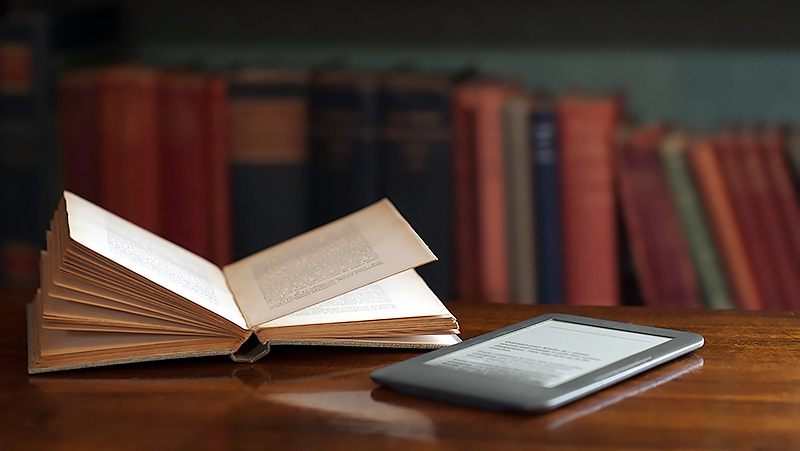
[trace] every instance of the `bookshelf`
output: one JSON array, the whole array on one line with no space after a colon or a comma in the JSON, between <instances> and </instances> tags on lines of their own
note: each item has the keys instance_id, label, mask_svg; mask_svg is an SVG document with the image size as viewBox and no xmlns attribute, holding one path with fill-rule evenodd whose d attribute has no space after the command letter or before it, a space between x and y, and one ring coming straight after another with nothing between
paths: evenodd
<instances>
[{"instance_id":1,"label":"bookshelf","mask_svg":"<svg viewBox=\"0 0 800 451\"><path fill-rule=\"evenodd\" d=\"M515 0L493 3L482 1L449 2L416 0L388 3L349 0L332 3L319 0L305 0L275 4L251 0L238 3L235 9L217 2L180 0L170 2L122 0L115 3L126 13L130 56L152 65L198 64L212 72L255 67L311 68L330 63L341 63L354 70L380 72L409 66L426 73L452 74L467 68L521 82L525 89L540 89L558 94L572 88L603 93L624 90L626 110L639 122L666 121L706 133L730 122L800 124L800 84L795 81L800 69L800 5L789 1L763 1L756 7L745 1L699 5L687 0L646 2L572 0L548 4Z\"/></svg>"}]
</instances>

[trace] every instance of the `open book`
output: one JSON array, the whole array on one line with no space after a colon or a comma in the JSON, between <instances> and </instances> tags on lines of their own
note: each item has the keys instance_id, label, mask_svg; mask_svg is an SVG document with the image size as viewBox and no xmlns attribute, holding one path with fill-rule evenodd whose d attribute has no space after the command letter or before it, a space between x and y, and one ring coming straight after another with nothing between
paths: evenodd
<instances>
[{"instance_id":1,"label":"open book","mask_svg":"<svg viewBox=\"0 0 800 451\"><path fill-rule=\"evenodd\" d=\"M387 199L345 217L220 268L206 260L67 191L55 213L41 259L41 287L28 309L29 373L34 373L140 361L227 354L235 360L253 361L267 353L271 344L295 344L435 348L457 343L458 323L413 268L437 259Z\"/></svg>"}]
</instances>

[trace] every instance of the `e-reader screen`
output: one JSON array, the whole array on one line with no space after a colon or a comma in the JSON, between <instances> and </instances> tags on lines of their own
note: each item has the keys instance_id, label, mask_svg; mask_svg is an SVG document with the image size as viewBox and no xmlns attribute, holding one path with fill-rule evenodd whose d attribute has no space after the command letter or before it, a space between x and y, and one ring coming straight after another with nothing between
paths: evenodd
<instances>
[{"instance_id":1,"label":"e-reader screen","mask_svg":"<svg viewBox=\"0 0 800 451\"><path fill-rule=\"evenodd\" d=\"M526 410L547 410L584 395L702 346L703 337L691 333L567 315L551 314L535 318L374 372L373 380L400 391L486 407Z\"/></svg>"},{"instance_id":2,"label":"e-reader screen","mask_svg":"<svg viewBox=\"0 0 800 451\"><path fill-rule=\"evenodd\" d=\"M424 362L426 364L485 376L537 385L548 388L556 386L640 352L644 351L670 340L666 337L566 322L551 319Z\"/></svg>"}]
</instances>

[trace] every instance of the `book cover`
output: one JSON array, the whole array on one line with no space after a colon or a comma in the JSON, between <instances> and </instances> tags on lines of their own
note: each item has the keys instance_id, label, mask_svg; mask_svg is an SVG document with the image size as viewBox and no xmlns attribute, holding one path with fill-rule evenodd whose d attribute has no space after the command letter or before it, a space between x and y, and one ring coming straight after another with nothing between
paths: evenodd
<instances>
[{"instance_id":1,"label":"book cover","mask_svg":"<svg viewBox=\"0 0 800 451\"><path fill-rule=\"evenodd\" d=\"M382 166L383 193L391 200L425 240L439 259L436 265L428 265L417 270L427 283L440 298L449 300L454 298L453 279L453 232L455 225L453 220L452 131L452 85L448 78L432 75L396 73L384 76L380 82L378 123L379 137L379 150Z\"/></svg>"},{"instance_id":2,"label":"book cover","mask_svg":"<svg viewBox=\"0 0 800 451\"><path fill-rule=\"evenodd\" d=\"M533 147L532 158L535 170L534 178L536 235L538 299L539 304L559 304L564 302L563 283L562 238L560 186L558 126L554 107L551 101L538 98L532 112L530 130Z\"/></svg>"},{"instance_id":3,"label":"book cover","mask_svg":"<svg viewBox=\"0 0 800 451\"><path fill-rule=\"evenodd\" d=\"M280 242L309 229L308 190L308 73L304 71L251 69L230 75L228 88L231 165L232 207L234 246L234 258L238 259Z\"/></svg>"},{"instance_id":4,"label":"book cover","mask_svg":"<svg viewBox=\"0 0 800 451\"><path fill-rule=\"evenodd\" d=\"M724 175L726 186L730 193L735 217L741 229L747 255L752 262L752 266L760 296L763 301L763 307L767 309L779 309L783 308L784 297L773 260L769 254L770 250L763 229L763 224L758 217L758 209L752 188L749 183L744 154L736 131L727 130L720 133L715 139L715 151Z\"/></svg>"},{"instance_id":5,"label":"book cover","mask_svg":"<svg viewBox=\"0 0 800 451\"><path fill-rule=\"evenodd\" d=\"M251 362L265 355L273 345L286 344L426 348L430 349L457 343L458 322L413 269L437 258L386 198L347 216L221 268L203 258L69 192L65 192L46 235L47 247L41 254L41 287L28 309L29 374L144 361L227 354L237 361Z\"/></svg>"},{"instance_id":6,"label":"book cover","mask_svg":"<svg viewBox=\"0 0 800 451\"><path fill-rule=\"evenodd\" d=\"M215 90L224 92L225 86L217 87L219 77L192 70L173 69L163 71L160 77L160 168L162 192L161 201L161 236L207 259L217 262L224 260L225 255L218 255L217 245L232 239L228 226L215 231L215 222L230 215L229 206L225 204L225 199L229 198L228 178L217 180L228 168L229 163L226 136L218 137L214 134L224 133L227 121L225 111L219 112L218 108L224 108L225 96L221 97Z\"/></svg>"},{"instance_id":7,"label":"book cover","mask_svg":"<svg viewBox=\"0 0 800 451\"><path fill-rule=\"evenodd\" d=\"M38 277L36 269L39 249L43 246L42 233L46 227L48 218L57 200L60 187L60 160L56 145L55 128L53 61L55 54L51 45L51 23L48 16L41 14L9 14L0 17L0 214L4 218L0 227L0 282L23 285L34 285Z\"/></svg>"},{"instance_id":8,"label":"book cover","mask_svg":"<svg viewBox=\"0 0 800 451\"><path fill-rule=\"evenodd\" d=\"M474 113L474 128L473 132L474 148L474 202L476 225L478 275L481 285L477 297L481 302L498 303L511 303L508 259L507 214L504 166L502 109L504 104L519 88L506 80L481 79L465 83L460 89L470 90L472 115Z\"/></svg>"},{"instance_id":9,"label":"book cover","mask_svg":"<svg viewBox=\"0 0 800 451\"><path fill-rule=\"evenodd\" d=\"M312 74L309 85L309 190L310 220L312 226L320 225L371 203L381 197L381 154L378 150L377 134L378 108L377 94L378 84L377 77L365 72L324 70Z\"/></svg>"},{"instance_id":10,"label":"book cover","mask_svg":"<svg viewBox=\"0 0 800 451\"><path fill-rule=\"evenodd\" d=\"M103 67L100 83L100 123L99 150L101 201L103 207L155 233L161 233L161 191L159 123L159 73L157 69L134 64Z\"/></svg>"},{"instance_id":11,"label":"book cover","mask_svg":"<svg viewBox=\"0 0 800 451\"><path fill-rule=\"evenodd\" d=\"M694 263L696 273L702 292L706 307L722 309L735 307L734 301L729 292L728 285L708 224L689 166L686 154L690 138L681 132L673 132L664 139L660 147L660 156L672 198L677 209Z\"/></svg>"},{"instance_id":12,"label":"book cover","mask_svg":"<svg viewBox=\"0 0 800 451\"><path fill-rule=\"evenodd\" d=\"M100 89L101 69L90 68L70 71L61 75L58 80L59 102L59 135L63 166L63 187L94 203L100 203L102 199L100 180Z\"/></svg>"},{"instance_id":13,"label":"book cover","mask_svg":"<svg viewBox=\"0 0 800 451\"><path fill-rule=\"evenodd\" d=\"M785 155L784 158L787 160L790 167L795 192L800 192L800 130L793 127L787 130Z\"/></svg>"},{"instance_id":14,"label":"book cover","mask_svg":"<svg viewBox=\"0 0 800 451\"><path fill-rule=\"evenodd\" d=\"M796 270L789 240L789 235L785 233L779 209L778 196L768 168L765 163L765 150L761 137L761 132L756 129L745 129L739 137L739 143L745 177L744 187L750 194L762 235L763 243L768 247L768 254L772 262L781 292L781 304L783 309L792 309L792 299L800 299L800 280L796 276Z\"/></svg>"},{"instance_id":15,"label":"book cover","mask_svg":"<svg viewBox=\"0 0 800 451\"><path fill-rule=\"evenodd\" d=\"M712 237L715 243L737 307L753 310L764 308L763 300L757 285L752 262L747 252L743 232L734 212L733 199L727 185L721 164L711 141L707 139L700 139L690 144L688 152L688 160L709 225Z\"/></svg>"},{"instance_id":16,"label":"book cover","mask_svg":"<svg viewBox=\"0 0 800 451\"><path fill-rule=\"evenodd\" d=\"M515 303L532 304L538 301L536 246L535 195L534 189L533 142L531 130L531 117L534 105L527 93L521 93L511 97L503 106L502 112L503 128L503 150L506 214L509 280L511 301Z\"/></svg>"},{"instance_id":17,"label":"book cover","mask_svg":"<svg viewBox=\"0 0 800 451\"><path fill-rule=\"evenodd\" d=\"M789 266L785 275L796 274L800 271L800 207L796 193L792 184L791 173L786 157L786 146L787 132L781 127L770 127L759 133L760 153L764 167L765 175L765 181L773 197L775 213L780 231L780 240L782 247L788 254ZM790 308L796 308L800 303L800 296L790 295L789 300ZM790 280L797 282L796 277Z\"/></svg>"},{"instance_id":18,"label":"book cover","mask_svg":"<svg viewBox=\"0 0 800 451\"><path fill-rule=\"evenodd\" d=\"M475 134L476 122L474 91L469 84L460 83L454 87L453 98L453 189L453 273L455 298L464 301L480 301L479 296L483 291L479 268L480 261L478 247L478 217L476 186L476 162L475 158L476 146Z\"/></svg>"},{"instance_id":19,"label":"book cover","mask_svg":"<svg viewBox=\"0 0 800 451\"><path fill-rule=\"evenodd\" d=\"M228 79L222 74L211 74L209 82L209 117L210 178L208 182L210 186L209 212L211 216L211 222L210 231L212 239L211 248L211 261L220 266L233 262L232 190L231 173L231 154L230 127L228 105Z\"/></svg>"},{"instance_id":20,"label":"book cover","mask_svg":"<svg viewBox=\"0 0 800 451\"><path fill-rule=\"evenodd\" d=\"M614 193L614 178L612 146L621 112L621 99L610 96L587 96L569 93L557 100L556 107L560 145L560 178L564 282L564 303L574 305L619 305L620 277L618 255L616 204Z\"/></svg>"},{"instance_id":21,"label":"book cover","mask_svg":"<svg viewBox=\"0 0 800 451\"><path fill-rule=\"evenodd\" d=\"M644 303L649 306L670 307L700 307L702 303L695 274L695 268L681 222L669 188L659 155L663 130L659 125L653 125L627 132L622 136L617 152L619 191L622 212Z\"/></svg>"}]
</instances>

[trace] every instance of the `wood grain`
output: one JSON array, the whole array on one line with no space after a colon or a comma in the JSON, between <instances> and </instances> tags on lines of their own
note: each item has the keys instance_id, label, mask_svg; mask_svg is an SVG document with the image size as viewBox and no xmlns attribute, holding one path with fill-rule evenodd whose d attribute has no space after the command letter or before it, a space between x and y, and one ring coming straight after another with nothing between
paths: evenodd
<instances>
[{"instance_id":1,"label":"wood grain","mask_svg":"<svg viewBox=\"0 0 800 451\"><path fill-rule=\"evenodd\" d=\"M24 304L32 295L32 290L0 289L0 449L251 449L264 447L286 449L333 449L418 448L439 449L574 448L753 449L797 449L800 445L800 324L793 312L722 311L628 307L590 307L448 304L461 323L465 339L545 312L558 311L702 333L707 344L694 353L543 416L488 412L410 397L376 386L368 377L373 369L419 354L411 351L328 348L276 348L266 359L251 365L234 363L226 358L206 358L119 366L33 376L26 375Z\"/></svg>"}]
</instances>

